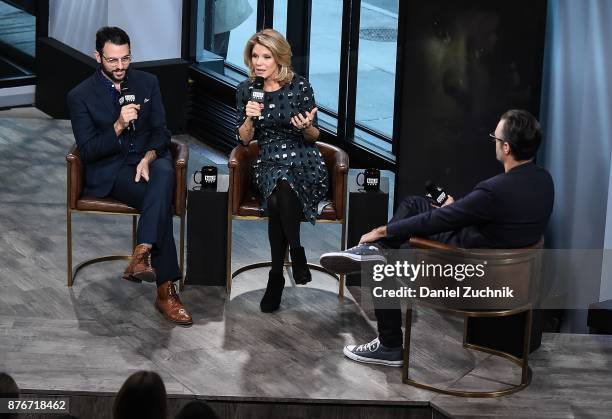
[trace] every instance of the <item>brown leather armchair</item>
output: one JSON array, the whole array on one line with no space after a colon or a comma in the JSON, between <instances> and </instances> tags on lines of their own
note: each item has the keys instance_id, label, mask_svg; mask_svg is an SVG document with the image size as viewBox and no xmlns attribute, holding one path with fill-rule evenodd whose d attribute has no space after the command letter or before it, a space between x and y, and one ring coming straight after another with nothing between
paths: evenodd
<instances>
[{"instance_id":1,"label":"brown leather armchair","mask_svg":"<svg viewBox=\"0 0 612 419\"><path fill-rule=\"evenodd\" d=\"M515 291L515 298L509 299L493 297L478 300L481 308L477 308L475 304L461 307L467 301L452 298L423 301L413 299L406 312L404 343L404 364L402 370L402 381L407 384L444 394L467 397L494 397L506 395L522 390L531 383L532 372L528 365L532 324L532 303L537 299L537 287L540 271L540 250L543 246L543 239L531 246L519 249L463 249L440 242L419 238L410 238L410 248L424 251L418 254L417 260L437 264L486 264L485 275L482 279L464 284L476 289L488 288L499 289L507 285ZM500 390L486 391L473 391L443 388L409 378L410 339L412 325L412 312L418 304L423 304L431 308L464 318L463 348L480 351L507 359L521 368L521 381L517 384L511 384ZM521 357L499 350L473 344L468 341L468 319L474 318L514 316L525 312L525 318ZM434 280L427 283L437 289L443 289L443 285L448 285L448 278L441 281Z\"/></svg>"},{"instance_id":2,"label":"brown leather armchair","mask_svg":"<svg viewBox=\"0 0 612 419\"><path fill-rule=\"evenodd\" d=\"M72 261L72 213L76 212L83 213L111 214L116 215L132 215L132 250L136 245L136 234L138 211L128 205L109 197L101 198L82 196L84 177L84 169L79 150L75 145L66 156L67 166L67 285L71 288L78 272L83 267L99 262L113 260L130 259L132 255L114 255L99 257L82 262L73 268ZM185 226L186 192L186 175L189 153L188 145L178 140L172 139L170 148L174 163L176 181L173 202L173 215L180 217L180 255L179 264L184 277L184 248ZM181 278L181 289L184 284Z\"/></svg>"},{"instance_id":3,"label":"brown leather armchair","mask_svg":"<svg viewBox=\"0 0 612 419\"><path fill-rule=\"evenodd\" d=\"M236 219L247 220L262 220L266 219L260 206L261 197L253 184L251 176L251 168L258 155L258 146L257 141L251 141L248 146L239 145L232 150L228 163L229 171L228 235L227 264L226 268L227 274L226 292L231 295L232 279L244 271L261 267L271 266L271 262L262 262L246 265L231 273L231 253L232 221ZM319 222L338 223L342 225L341 247L343 251L346 247L346 201L347 179L349 164L348 155L342 149L323 142L316 142L328 169L330 185L328 196L331 203L325 207L317 220ZM344 275L336 276L319 265L308 263L310 268L329 274L339 280L339 296L343 298L344 290Z\"/></svg>"}]
</instances>

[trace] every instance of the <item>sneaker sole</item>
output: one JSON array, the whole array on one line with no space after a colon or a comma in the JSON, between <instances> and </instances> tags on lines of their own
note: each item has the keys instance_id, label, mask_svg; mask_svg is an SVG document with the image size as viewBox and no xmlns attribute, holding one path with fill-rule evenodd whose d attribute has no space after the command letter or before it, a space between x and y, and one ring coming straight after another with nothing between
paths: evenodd
<instances>
[{"instance_id":1,"label":"sneaker sole","mask_svg":"<svg viewBox=\"0 0 612 419\"><path fill-rule=\"evenodd\" d=\"M320 258L320 262L323 267L332 272L341 274L360 273L363 263L374 262L386 263L386 259L383 255L362 256L341 252L324 253Z\"/></svg>"},{"instance_id":2,"label":"sneaker sole","mask_svg":"<svg viewBox=\"0 0 612 419\"><path fill-rule=\"evenodd\" d=\"M346 357L354 361L362 363L374 364L395 367L403 367L403 360L397 361L391 361L364 357L357 355L345 348L344 347L343 352Z\"/></svg>"}]
</instances>

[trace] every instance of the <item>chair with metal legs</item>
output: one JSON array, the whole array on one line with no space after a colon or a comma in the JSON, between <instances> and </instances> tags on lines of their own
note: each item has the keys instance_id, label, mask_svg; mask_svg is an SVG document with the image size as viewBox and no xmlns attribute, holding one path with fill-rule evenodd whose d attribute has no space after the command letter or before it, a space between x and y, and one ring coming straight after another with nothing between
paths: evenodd
<instances>
[{"instance_id":1,"label":"chair with metal legs","mask_svg":"<svg viewBox=\"0 0 612 419\"><path fill-rule=\"evenodd\" d=\"M543 240L527 248L505 250L495 249L463 249L427 239L410 238L410 249L423 249L417 260L427 263L446 265L469 264L486 264L485 275L481 280L471 281L469 285L477 289L488 287L492 289L500 289L504 286L508 286L516 292L516 298L506 300L495 298L478 301L482 308L470 307L460 307L466 300L444 299L424 302L414 298L406 313L404 344L404 362L402 370L402 379L403 383L443 394L466 397L496 397L511 394L526 388L531 383L532 371L528 365L532 324L533 303L537 297L537 287L540 271L540 250L543 244ZM439 311L464 318L463 347L504 358L520 367L521 378L519 383L509 385L502 389L478 391L444 388L410 378L410 343L412 324L412 312L420 304ZM508 352L468 343L468 318L498 318L516 315L525 312L522 347L522 353L520 357ZM442 289L441 282L433 286Z\"/></svg>"},{"instance_id":2,"label":"chair with metal legs","mask_svg":"<svg viewBox=\"0 0 612 419\"><path fill-rule=\"evenodd\" d=\"M229 196L227 224L227 234L228 240L226 274L226 293L231 295L232 281L237 275L248 270L262 267L271 266L271 261L252 263L231 272L232 228L232 220L247 220L256 221L267 220L260 205L260 197L252 182L251 175L251 168L258 155L258 146L257 141L251 141L248 146L239 145L231 152L228 164L229 168ZM342 225L341 240L340 246L343 251L346 247L346 197L347 179L349 164L348 155L342 149L326 143L316 142L328 169L330 185L329 190L329 199L331 203L324 208L321 214L317 219L317 223L338 223ZM328 274L339 281L339 297L342 298L344 294L344 275L336 275L316 264L308 263L309 268ZM291 262L287 261L284 266L291 266Z\"/></svg>"},{"instance_id":3,"label":"chair with metal legs","mask_svg":"<svg viewBox=\"0 0 612 419\"><path fill-rule=\"evenodd\" d=\"M86 266L100 262L115 260L131 260L131 254L102 256L84 261L73 267L72 256L72 213L80 213L115 215L127 215L132 217L132 250L136 245L136 231L139 212L132 207L109 197L101 198L82 196L84 177L84 169L79 150L75 144L66 157L67 166L67 285L71 288L79 271ZM170 148L173 159L176 179L173 202L173 215L180 218L179 264L183 277L180 284L181 290L184 285L184 248L185 226L186 192L186 175L189 152L187 144L181 141L173 139Z\"/></svg>"}]
</instances>

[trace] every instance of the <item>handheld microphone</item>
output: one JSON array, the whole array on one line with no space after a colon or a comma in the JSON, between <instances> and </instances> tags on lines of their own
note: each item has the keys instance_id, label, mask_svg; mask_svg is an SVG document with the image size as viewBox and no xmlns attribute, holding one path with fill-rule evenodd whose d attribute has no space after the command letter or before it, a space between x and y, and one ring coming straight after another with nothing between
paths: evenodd
<instances>
[{"instance_id":1,"label":"handheld microphone","mask_svg":"<svg viewBox=\"0 0 612 419\"><path fill-rule=\"evenodd\" d=\"M427 192L425 196L433 205L441 207L445 203L448 198L448 194L440 187L436 185L429 179L425 184L425 188Z\"/></svg>"},{"instance_id":2,"label":"handheld microphone","mask_svg":"<svg viewBox=\"0 0 612 419\"><path fill-rule=\"evenodd\" d=\"M126 79L121 84L121 94L119 99L119 103L121 107L131 104L136 103L136 99L134 95L129 88ZM133 119L129 124L128 130L135 132L135 124Z\"/></svg>"},{"instance_id":3,"label":"handheld microphone","mask_svg":"<svg viewBox=\"0 0 612 419\"><path fill-rule=\"evenodd\" d=\"M251 94L250 100L256 102L260 104L264 104L264 89L263 91L264 78L260 76L256 76L254 81L252 85ZM258 126L260 120L264 118L261 114L259 117L251 117L255 124L255 126Z\"/></svg>"},{"instance_id":4,"label":"handheld microphone","mask_svg":"<svg viewBox=\"0 0 612 419\"><path fill-rule=\"evenodd\" d=\"M263 91L264 78L260 76L256 76L252 86L251 97L251 101L253 101L259 103L263 103L264 101L264 89Z\"/></svg>"}]
</instances>

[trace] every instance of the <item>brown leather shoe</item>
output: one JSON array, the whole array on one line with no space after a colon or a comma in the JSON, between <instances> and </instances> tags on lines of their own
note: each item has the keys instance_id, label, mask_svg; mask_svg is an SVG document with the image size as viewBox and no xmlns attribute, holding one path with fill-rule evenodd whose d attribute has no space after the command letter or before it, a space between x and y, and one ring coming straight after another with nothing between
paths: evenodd
<instances>
[{"instance_id":1,"label":"brown leather shoe","mask_svg":"<svg viewBox=\"0 0 612 419\"><path fill-rule=\"evenodd\" d=\"M185 309L176 291L172 281L166 281L157 288L157 297L155 302L155 306L164 316L169 321L185 326L191 325L193 322L192 317Z\"/></svg>"},{"instance_id":2,"label":"brown leather shoe","mask_svg":"<svg viewBox=\"0 0 612 419\"><path fill-rule=\"evenodd\" d=\"M147 282L156 282L156 275L154 270L151 265L151 252L149 247L143 244L141 244L136 246L130 263L122 275L123 279L138 282L146 281Z\"/></svg>"}]
</instances>

